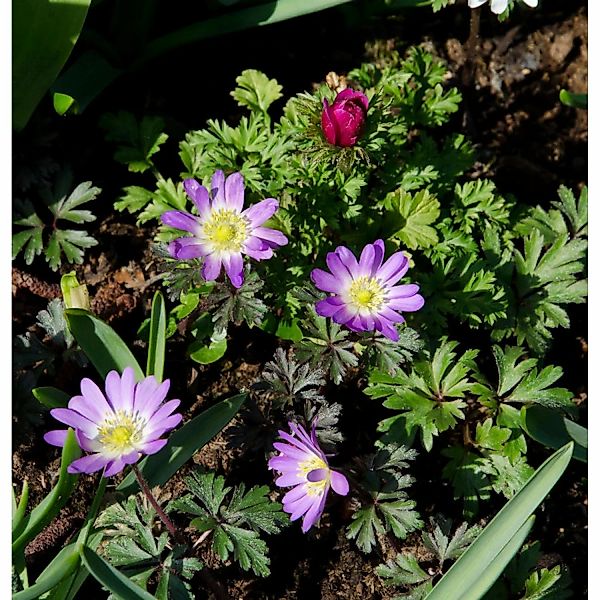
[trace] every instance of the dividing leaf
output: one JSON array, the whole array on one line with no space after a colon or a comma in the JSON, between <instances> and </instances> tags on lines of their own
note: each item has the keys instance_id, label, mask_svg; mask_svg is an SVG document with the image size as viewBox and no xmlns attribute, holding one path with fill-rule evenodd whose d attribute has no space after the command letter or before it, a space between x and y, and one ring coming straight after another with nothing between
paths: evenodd
<instances>
[{"instance_id":1,"label":"dividing leaf","mask_svg":"<svg viewBox=\"0 0 600 600\"><path fill-rule=\"evenodd\" d=\"M243 71L241 75L236 78L236 82L238 86L231 94L240 106L245 106L251 110L256 110L266 113L270 105L282 96L281 92L282 86L278 84L276 80L270 79L263 73L252 69L248 69Z\"/></svg>"},{"instance_id":2,"label":"dividing leaf","mask_svg":"<svg viewBox=\"0 0 600 600\"><path fill-rule=\"evenodd\" d=\"M127 165L129 170L133 172L143 172L154 166L151 157L159 151L160 147L169 137L163 132L164 126L164 121L161 117L145 116L138 122L134 115L126 111L120 111L116 113L107 113L100 119L100 126L106 130L106 140L115 142L119 144L114 156L117 161Z\"/></svg>"},{"instance_id":3,"label":"dividing leaf","mask_svg":"<svg viewBox=\"0 0 600 600\"><path fill-rule=\"evenodd\" d=\"M189 524L200 532L213 531L212 545L214 550L224 562L231 552L244 570L252 569L255 574L264 577L270 573L266 543L260 537L260 532L277 533L288 523L288 518L281 510L281 504L270 501L267 496L270 490L267 486L254 487L247 491L243 483L236 487L227 505L224 501L233 488L224 486L225 479L212 473L202 473L197 471L185 479L187 487L191 493L171 502L166 510L175 510L197 516Z\"/></svg>"},{"instance_id":4,"label":"dividing leaf","mask_svg":"<svg viewBox=\"0 0 600 600\"><path fill-rule=\"evenodd\" d=\"M437 199L429 194L428 190L423 190L412 195L400 187L398 190L387 195L383 203L386 212L385 217L385 226L391 237L399 239L406 246L411 249L425 248L437 243L438 238L435 229L430 225L438 219L440 212L440 205Z\"/></svg>"}]
</instances>

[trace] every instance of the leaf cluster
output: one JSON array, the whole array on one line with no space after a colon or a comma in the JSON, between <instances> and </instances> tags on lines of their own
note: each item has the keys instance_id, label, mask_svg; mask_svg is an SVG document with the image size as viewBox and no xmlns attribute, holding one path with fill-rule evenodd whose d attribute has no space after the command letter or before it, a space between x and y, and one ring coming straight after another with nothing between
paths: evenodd
<instances>
[{"instance_id":1,"label":"leaf cluster","mask_svg":"<svg viewBox=\"0 0 600 600\"><path fill-rule=\"evenodd\" d=\"M82 264L85 249L97 245L97 241L83 229L63 229L59 224L64 221L77 224L91 222L97 219L90 210L78 208L83 205L94 200L101 191L90 182L84 182L76 186L72 191L72 174L68 169L59 174L54 187L39 191L45 207L51 213L51 218L42 218L29 200L16 207L17 217L13 224L24 228L12 235L12 256L14 260L22 251L26 264L30 265L36 256L44 252L44 258L53 271L57 271L62 262L63 254L69 263Z\"/></svg>"},{"instance_id":2,"label":"leaf cluster","mask_svg":"<svg viewBox=\"0 0 600 600\"><path fill-rule=\"evenodd\" d=\"M270 573L268 551L266 543L261 537L260 533L275 534L288 524L288 518L281 510L281 504L268 500L269 487L265 486L255 486L247 491L243 483L233 488L225 486L225 479L212 473L202 473L197 471L185 479L189 493L169 503L167 510L181 512L194 516L189 525L205 536L212 533L212 550L225 562L231 554L244 570L252 569L255 574L264 577Z\"/></svg>"},{"instance_id":3,"label":"leaf cluster","mask_svg":"<svg viewBox=\"0 0 600 600\"><path fill-rule=\"evenodd\" d=\"M379 449L375 454L370 455L359 461L354 469L353 474L356 483L352 488L355 494L361 494L357 498L351 524L347 527L346 534L349 539L355 539L358 547L368 554L379 541L379 537L389 533L398 539L405 539L409 533L422 527L422 522L417 511L415 501L410 500L406 490L414 481L413 477L401 473L416 456L416 452L405 447L390 444Z\"/></svg>"},{"instance_id":4,"label":"leaf cluster","mask_svg":"<svg viewBox=\"0 0 600 600\"><path fill-rule=\"evenodd\" d=\"M204 567L198 559L184 556L187 549L183 546L176 546L171 549L168 544L168 535L167 531L157 532L157 527L160 522L154 509L142 493L128 498L125 502L112 504L102 512L96 521L96 527L101 530L106 541L103 546L103 554L114 567L118 567L128 578L147 591L151 578L158 580L154 594L158 600L166 600L170 598L179 598L192 600L195 596L190 581L196 572Z\"/></svg>"}]
</instances>

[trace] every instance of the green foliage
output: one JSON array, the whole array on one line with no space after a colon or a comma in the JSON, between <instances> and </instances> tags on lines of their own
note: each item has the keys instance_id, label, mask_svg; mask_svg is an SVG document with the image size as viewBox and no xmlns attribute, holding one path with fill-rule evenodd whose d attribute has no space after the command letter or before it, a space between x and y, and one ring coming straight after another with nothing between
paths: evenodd
<instances>
[{"instance_id":1,"label":"green foliage","mask_svg":"<svg viewBox=\"0 0 600 600\"><path fill-rule=\"evenodd\" d=\"M107 541L103 547L103 553L113 567L119 567L122 573L146 591L151 578L157 581L155 597L160 599L175 598L186 598L193 599L195 595L189 582L195 573L203 567L200 561L192 557L185 557L186 548L182 546L168 547L168 532L159 532L161 522L144 494L129 497L125 502L112 504L101 513L96 522L96 527L101 529ZM118 598L111 594L110 598Z\"/></svg>"},{"instance_id":2,"label":"green foliage","mask_svg":"<svg viewBox=\"0 0 600 600\"><path fill-rule=\"evenodd\" d=\"M320 368L312 368L308 363L299 363L294 360L293 355L287 356L282 348L278 348L274 356L274 360L266 364L261 376L264 383L260 387L271 392L276 402L283 405L303 402L320 403L325 399L319 390L325 385L324 373Z\"/></svg>"},{"instance_id":3,"label":"green foliage","mask_svg":"<svg viewBox=\"0 0 600 600\"><path fill-rule=\"evenodd\" d=\"M286 516L281 510L281 505L270 501L267 495L270 489L266 486L254 487L247 491L243 483L233 488L233 492L229 497L232 487L225 487L225 479L212 473L202 473L197 471L185 479L187 487L191 492L169 503L167 509L180 511L195 517L189 524L203 534L212 532L212 549L224 562L232 552L234 558L245 571L251 569L255 574L263 577L269 575L270 571L266 544L260 536L261 532L272 534L277 533L289 523Z\"/></svg>"},{"instance_id":4,"label":"green foliage","mask_svg":"<svg viewBox=\"0 0 600 600\"><path fill-rule=\"evenodd\" d=\"M409 444L419 430L422 442L426 450L431 450L433 443L433 437L454 426L465 417L463 411L466 405L462 399L472 386L469 376L474 367L473 360L478 351L471 350L466 352L458 359L455 351L458 342L443 341L430 360L422 360L415 362L408 373L399 368L395 376L390 376L380 371L373 371L369 378L369 385L364 393L374 398L386 398L383 405L401 413L384 420L379 424L378 429L386 434L382 440Z\"/></svg>"},{"instance_id":5,"label":"green foliage","mask_svg":"<svg viewBox=\"0 0 600 600\"><path fill-rule=\"evenodd\" d=\"M410 249L425 248L436 244L438 240L436 230L430 225L436 221L440 213L440 205L437 199L429 194L428 190L423 190L413 195L399 187L395 192L388 194L383 203L386 213L386 226L390 238L397 239Z\"/></svg>"},{"instance_id":6,"label":"green foliage","mask_svg":"<svg viewBox=\"0 0 600 600\"><path fill-rule=\"evenodd\" d=\"M317 366L328 374L336 385L341 383L348 369L358 365L358 358L352 353L353 343L348 339L349 333L330 319L319 316L313 308L309 307L307 319L302 322L303 338L296 346L297 357L302 361L308 360L312 365Z\"/></svg>"},{"instance_id":7,"label":"green foliage","mask_svg":"<svg viewBox=\"0 0 600 600\"><path fill-rule=\"evenodd\" d=\"M65 170L59 177L53 190L40 190L40 196L53 217L51 223L45 222L37 213L33 205L28 200L16 207L20 217L14 220L14 224L26 228L12 235L12 251L13 259L22 251L27 265L31 264L36 256L44 252L44 256L51 269L55 271L60 267L63 253L69 263L82 264L85 249L97 245L97 241L82 229L61 229L58 224L63 221L79 224L93 221L97 218L88 210L77 208L95 199L101 190L92 186L91 182L80 183L71 193L72 179L71 171Z\"/></svg>"},{"instance_id":8,"label":"green foliage","mask_svg":"<svg viewBox=\"0 0 600 600\"><path fill-rule=\"evenodd\" d=\"M359 487L363 492L359 500L359 506L352 515L353 521L347 528L347 538L355 539L359 549L369 554L377 542L378 535L391 534L400 539L406 538L409 533L420 528L422 524L418 513L415 509L416 503L408 498L406 490L414 481L412 477L400 474L416 456L416 452L401 446L391 444L380 449L377 453L368 456L356 467L356 477Z\"/></svg>"},{"instance_id":9,"label":"green foliage","mask_svg":"<svg viewBox=\"0 0 600 600\"><path fill-rule=\"evenodd\" d=\"M251 69L246 69L241 75L236 78L237 88L231 94L238 103L238 105L247 107L251 111L260 111L266 114L268 109L271 104L282 96L281 91L282 87L274 79L269 79L261 72Z\"/></svg>"},{"instance_id":10,"label":"green foliage","mask_svg":"<svg viewBox=\"0 0 600 600\"><path fill-rule=\"evenodd\" d=\"M383 579L385 586L395 586L405 588L402 593L394 598L406 600L420 600L425 598L432 589L435 577L443 572L444 563L449 560L456 561L480 532L479 526L468 527L467 523L463 523L452 533L452 521L440 515L436 518L430 518L430 524L431 532L425 531L421 533L422 542L437 563L437 567L426 570L420 566L419 561L412 553L398 553L394 558L376 567L376 573Z\"/></svg>"},{"instance_id":11,"label":"green foliage","mask_svg":"<svg viewBox=\"0 0 600 600\"><path fill-rule=\"evenodd\" d=\"M478 394L482 403L495 410L499 409L500 403L538 404L549 408L572 412L574 408L571 392L564 388L551 387L563 374L562 368L549 365L540 370L537 366L539 362L537 358L524 358L525 351L523 348L510 346L503 349L495 345L492 349L498 373L498 382L496 386L491 385L480 372L476 377L480 383L473 388L474 393Z\"/></svg>"},{"instance_id":12,"label":"green foliage","mask_svg":"<svg viewBox=\"0 0 600 600\"><path fill-rule=\"evenodd\" d=\"M497 340L515 334L518 343L525 341L534 352L541 354L546 351L552 338L551 329L559 326L568 327L570 322L567 312L561 305L584 302L587 295L587 281L582 278L585 267L585 258L587 250L587 240L563 232L550 241L546 241L542 229L531 229L530 233L522 238L522 250L516 246L513 252L495 253L495 266L507 295L510 300L506 319L500 321L491 336ZM571 213L577 224L584 231L582 223ZM552 218L549 212L547 218ZM494 243L497 249L497 239Z\"/></svg>"},{"instance_id":13,"label":"green foliage","mask_svg":"<svg viewBox=\"0 0 600 600\"><path fill-rule=\"evenodd\" d=\"M151 157L159 151L160 147L169 137L163 132L164 120L159 117L144 116L139 122L133 114L126 111L120 111L116 113L106 113L100 120L100 126L106 131L105 140L119 144L113 158L118 162L128 166L129 171L141 173L149 169L154 169L154 163Z\"/></svg>"},{"instance_id":14,"label":"green foliage","mask_svg":"<svg viewBox=\"0 0 600 600\"><path fill-rule=\"evenodd\" d=\"M421 339L417 331L405 325L398 327L399 339L395 342L384 336L378 333L375 335L368 333L363 334L363 340L356 344L357 351L362 352L362 356L369 365L374 367L391 375L395 374L401 364L405 364L413 359L414 355L423 349L424 343ZM363 345L364 349L360 350Z\"/></svg>"}]
</instances>

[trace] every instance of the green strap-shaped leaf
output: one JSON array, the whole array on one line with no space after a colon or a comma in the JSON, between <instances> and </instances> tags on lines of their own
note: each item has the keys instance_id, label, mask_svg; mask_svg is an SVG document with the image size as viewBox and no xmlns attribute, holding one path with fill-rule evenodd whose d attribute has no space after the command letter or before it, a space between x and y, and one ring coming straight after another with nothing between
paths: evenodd
<instances>
[{"instance_id":1,"label":"green strap-shaped leaf","mask_svg":"<svg viewBox=\"0 0 600 600\"><path fill-rule=\"evenodd\" d=\"M527 408L525 412L525 429L531 438L548 447L555 449L559 448L570 441L574 441L573 457L582 462L587 462L587 429L573 422L556 410L541 406L534 405Z\"/></svg>"},{"instance_id":2,"label":"green strap-shaped leaf","mask_svg":"<svg viewBox=\"0 0 600 600\"><path fill-rule=\"evenodd\" d=\"M426 600L479 600L496 580L484 576L486 572L501 554L504 558L508 553L507 547L522 528L559 479L569 463L573 452L572 441L556 452L543 463L518 493L502 508L462 556L457 560L429 594ZM516 552L520 546L516 547L516 542L510 547Z\"/></svg>"},{"instance_id":3,"label":"green strap-shaped leaf","mask_svg":"<svg viewBox=\"0 0 600 600\"><path fill-rule=\"evenodd\" d=\"M32 393L37 400L43 405L50 409L57 408L67 408L70 397L68 394L51 386L33 388Z\"/></svg>"},{"instance_id":4,"label":"green strap-shaped leaf","mask_svg":"<svg viewBox=\"0 0 600 600\"><path fill-rule=\"evenodd\" d=\"M12 547L13 553L17 554L23 550L28 542L47 526L65 504L69 497L78 479L78 475L72 475L67 472L67 468L73 461L81 456L81 450L76 440L73 430L69 428L61 456L61 466L58 480L54 488L36 508L21 521L26 524L23 531L13 542Z\"/></svg>"},{"instance_id":5,"label":"green strap-shaped leaf","mask_svg":"<svg viewBox=\"0 0 600 600\"><path fill-rule=\"evenodd\" d=\"M162 485L184 464L219 432L224 428L237 412L248 395L244 393L222 401L208 409L190 421L180 429L171 435L168 444L158 453L147 457L139 463L139 468L150 487ZM128 495L135 493L139 488L134 475L131 471L116 489Z\"/></svg>"},{"instance_id":6,"label":"green strap-shaped leaf","mask_svg":"<svg viewBox=\"0 0 600 600\"><path fill-rule=\"evenodd\" d=\"M510 561L523 545L533 526L535 519L535 515L531 515L517 531L511 539L482 573L477 583L477 588L481 590L489 590L495 582L502 574ZM474 600L475 596L468 596ZM484 591L482 595L477 597L482 597L485 593Z\"/></svg>"},{"instance_id":7,"label":"green strap-shaped leaf","mask_svg":"<svg viewBox=\"0 0 600 600\"><path fill-rule=\"evenodd\" d=\"M144 376L143 372L137 361L125 343L111 327L89 312L82 309L66 309L65 314L69 329L81 348L103 378L112 370L116 370L121 373L128 366L134 369L136 380L141 380Z\"/></svg>"},{"instance_id":8,"label":"green strap-shaped leaf","mask_svg":"<svg viewBox=\"0 0 600 600\"><path fill-rule=\"evenodd\" d=\"M59 552L51 563L38 578L35 584L24 590L13 595L13 600L37 600L44 594L55 587L62 581L75 571L79 563L79 555L76 544L70 544L64 548Z\"/></svg>"},{"instance_id":9,"label":"green strap-shaped leaf","mask_svg":"<svg viewBox=\"0 0 600 600\"><path fill-rule=\"evenodd\" d=\"M18 130L24 127L40 100L56 78L69 56L83 26L91 0L18 0L13 3L13 44L12 67L13 127Z\"/></svg>"},{"instance_id":10,"label":"green strap-shaped leaf","mask_svg":"<svg viewBox=\"0 0 600 600\"><path fill-rule=\"evenodd\" d=\"M81 551L81 557L84 564L93 577L117 597L129 600L155 600L152 595L134 583L95 552L86 546L82 546Z\"/></svg>"},{"instance_id":11,"label":"green strap-shaped leaf","mask_svg":"<svg viewBox=\"0 0 600 600\"><path fill-rule=\"evenodd\" d=\"M157 291L154 296L152 305L150 321L148 352L146 374L147 376L154 375L157 381L161 382L163 377L165 355L166 333L167 316L164 299L160 291Z\"/></svg>"},{"instance_id":12,"label":"green strap-shaped leaf","mask_svg":"<svg viewBox=\"0 0 600 600\"><path fill-rule=\"evenodd\" d=\"M21 533L24 524L23 521L28 502L29 494L29 487L26 479L23 483L21 495L18 504L14 510L12 517L12 534L13 538ZM14 487L13 489L13 500L14 498Z\"/></svg>"}]
</instances>

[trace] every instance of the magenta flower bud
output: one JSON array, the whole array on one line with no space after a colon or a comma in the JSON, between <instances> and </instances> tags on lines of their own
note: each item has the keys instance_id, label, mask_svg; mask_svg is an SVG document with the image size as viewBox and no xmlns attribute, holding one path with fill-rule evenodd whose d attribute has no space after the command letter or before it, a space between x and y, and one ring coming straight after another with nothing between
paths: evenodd
<instances>
[{"instance_id":1,"label":"magenta flower bud","mask_svg":"<svg viewBox=\"0 0 600 600\"><path fill-rule=\"evenodd\" d=\"M326 139L332 145L343 147L354 146L364 131L368 107L368 97L363 93L346 88L337 95L333 104L329 105L327 99L323 99L322 129Z\"/></svg>"}]
</instances>

